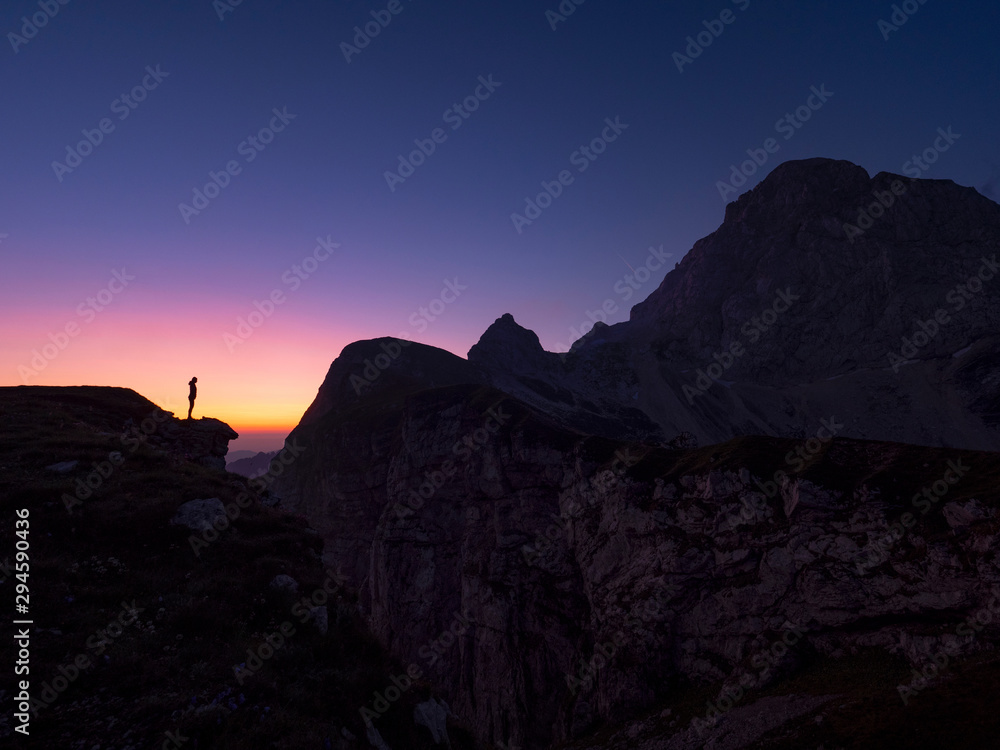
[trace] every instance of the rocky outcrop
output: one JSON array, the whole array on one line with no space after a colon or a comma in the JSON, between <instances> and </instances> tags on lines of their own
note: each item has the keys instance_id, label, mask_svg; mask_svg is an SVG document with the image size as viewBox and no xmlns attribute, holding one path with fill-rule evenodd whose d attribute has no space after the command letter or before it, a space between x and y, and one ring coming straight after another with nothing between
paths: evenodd
<instances>
[{"instance_id":1,"label":"rocky outcrop","mask_svg":"<svg viewBox=\"0 0 1000 750\"><path fill-rule=\"evenodd\" d=\"M189 460L193 460L210 467L225 470L225 456L228 451L229 442L238 438L238 434L224 422L213 418L204 417L197 420L182 420L174 418L170 412L163 412L172 416L150 436L150 442L166 451L175 453ZM131 425L127 428L138 435L141 431L141 426Z\"/></svg>"},{"instance_id":2,"label":"rocky outcrop","mask_svg":"<svg viewBox=\"0 0 1000 750\"><path fill-rule=\"evenodd\" d=\"M306 514L326 539L324 563L343 566L371 629L403 662L421 664L463 724L477 728L479 739L538 749L585 732L602 722L619 722L661 699L672 687L735 681L755 663L753 689L760 690L804 654L834 655L873 646L920 663L940 648L947 631L928 622L958 622L985 606L1000 590L994 515L1000 467L991 454L949 453L844 440L781 441L750 439L684 452L606 441L566 430L492 388L463 387L426 390L393 407L322 420L293 433L309 447L277 485L290 508ZM933 487L951 479L942 497L951 510L943 513ZM914 522L897 538L896 526L907 511ZM970 651L984 647L984 639L968 638L960 646ZM947 532L956 521L968 525L961 537ZM793 632L795 648L773 648ZM919 494L932 487L925 514Z\"/></svg>"},{"instance_id":3,"label":"rocky outcrop","mask_svg":"<svg viewBox=\"0 0 1000 750\"><path fill-rule=\"evenodd\" d=\"M947 181L911 181L828 159L785 164L728 209L723 227L697 244L625 324L599 327L564 356L543 352L536 336L503 315L464 359L424 346L388 338L352 344L334 361L316 399L292 435L305 449L273 485L285 508L305 514L324 538L324 563L342 568L371 631L403 662L419 666L462 725L473 728L480 741L534 749L585 735L602 724L652 732L635 714L689 688L746 696L746 708L760 700L791 720L824 704L824 698L763 695L775 679L810 661L871 649L919 664L946 648L965 654L988 647L995 631L960 632L956 625L1000 604L997 508L1000 467L993 453L964 450L1000 448L1000 364L996 350L1000 305L988 286L1000 233L1000 206ZM748 745L777 725L742 709L713 729L719 748ZM645 747L700 747L686 724L654 738ZM893 205L859 234L848 226L888 189ZM707 447L674 451L670 438L686 431ZM966 301L945 318L938 313L953 292ZM923 344L901 341L922 329Z\"/></svg>"}]
</instances>

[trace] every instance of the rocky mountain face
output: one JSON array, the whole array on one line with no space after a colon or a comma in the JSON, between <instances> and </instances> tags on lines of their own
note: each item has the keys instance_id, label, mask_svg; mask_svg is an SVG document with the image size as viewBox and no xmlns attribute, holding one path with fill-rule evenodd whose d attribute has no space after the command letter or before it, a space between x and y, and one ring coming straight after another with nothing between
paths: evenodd
<instances>
[{"instance_id":1,"label":"rocky mountain face","mask_svg":"<svg viewBox=\"0 0 1000 750\"><path fill-rule=\"evenodd\" d=\"M986 724L985 703L955 706L941 679L916 684L909 671L942 662L980 664L998 631L983 620L999 602L997 459L1000 375L995 346L1000 305L993 290L1000 207L947 181L914 181L828 160L787 163L728 208L722 228L699 243L623 325L599 326L565 356L544 352L536 336L503 315L464 359L422 345L389 339L353 343L339 356L291 439L306 447L274 484L284 508L305 515L324 540L324 564L342 568L367 625L402 664L420 665L460 725L470 728L484 746L546 748L572 741L575 747L760 747L889 740L892 731L934 737L933 710L910 708L910 697L937 692L937 706ZM706 447L674 451L667 441L687 430ZM979 684L978 666L962 667L965 685Z\"/></svg>"},{"instance_id":2,"label":"rocky mountain face","mask_svg":"<svg viewBox=\"0 0 1000 750\"><path fill-rule=\"evenodd\" d=\"M870 179L862 168L841 160L813 159L782 164L762 183L729 205L719 230L699 241L647 299L634 307L628 323L597 327L564 357L529 350L529 331L515 331L513 320L501 318L469 353L469 362L481 362L491 383L554 414L566 411L567 398L553 391L568 391L615 422L622 409L642 415L668 437L687 430L705 444L744 434L805 436L817 420L834 413L845 419L844 436L986 450L1000 450L1000 260L1000 206L975 192L946 180L916 180L883 172ZM643 429L635 419L629 438L652 439L658 432Z\"/></svg>"},{"instance_id":3,"label":"rocky mountain face","mask_svg":"<svg viewBox=\"0 0 1000 750\"><path fill-rule=\"evenodd\" d=\"M31 621L29 669L0 680L0 698L16 708L0 714L0 746L13 747L25 715L31 715L29 748L143 748L176 747L242 750L249 748L359 750L374 741L417 750L437 748L445 712L422 681L397 697L370 733L358 713L358 700L393 685L395 665L363 625L337 571L321 566L322 542L302 518L272 506L267 479L251 480L221 470L216 462L236 433L219 420L180 420L128 388L20 386L0 388L0 544L0 587L12 596L20 584ZM474 750L472 738L453 727L447 736L452 750ZM29 698L13 700L24 688L30 680ZM282 456L294 462L296 445Z\"/></svg>"},{"instance_id":4,"label":"rocky mountain face","mask_svg":"<svg viewBox=\"0 0 1000 750\"><path fill-rule=\"evenodd\" d=\"M603 724L618 724L695 686L711 686L714 705L732 689L760 698L777 678L811 661L879 650L920 668L946 647L968 655L989 647L990 639L955 627L988 607L1000 590L996 539L999 466L994 454L938 450L837 439L785 440L745 439L685 452L592 438L561 427L489 386L460 386L425 391L408 399L402 408L363 409L295 431L307 450L277 488L286 508L305 514L324 539L324 564L342 566L370 629L405 664L420 664L463 726L474 727L480 741L537 749L583 735ZM694 721L711 719L704 704L680 727L703 740ZM881 698L898 701L897 684L887 681ZM777 645L794 633L795 648ZM952 482L940 496L934 482Z\"/></svg>"}]
</instances>

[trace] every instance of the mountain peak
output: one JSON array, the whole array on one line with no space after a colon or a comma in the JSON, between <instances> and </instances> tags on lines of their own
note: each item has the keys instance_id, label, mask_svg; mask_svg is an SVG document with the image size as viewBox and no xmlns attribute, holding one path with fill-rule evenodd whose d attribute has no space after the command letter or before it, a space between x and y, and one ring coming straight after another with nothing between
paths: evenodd
<instances>
[{"instance_id":1,"label":"mountain peak","mask_svg":"<svg viewBox=\"0 0 1000 750\"><path fill-rule=\"evenodd\" d=\"M486 330L477 343L469 350L468 357L469 361L486 368L498 367L510 370L512 365L538 365L545 357L538 337L534 332L519 325L511 314L505 313Z\"/></svg>"},{"instance_id":2,"label":"mountain peak","mask_svg":"<svg viewBox=\"0 0 1000 750\"><path fill-rule=\"evenodd\" d=\"M808 159L787 161L775 167L765 179L726 207L725 222L740 221L763 217L770 221L775 211L796 211L841 205L847 196L857 196L860 201L870 189L871 178L865 169L848 161L817 157Z\"/></svg>"}]
</instances>

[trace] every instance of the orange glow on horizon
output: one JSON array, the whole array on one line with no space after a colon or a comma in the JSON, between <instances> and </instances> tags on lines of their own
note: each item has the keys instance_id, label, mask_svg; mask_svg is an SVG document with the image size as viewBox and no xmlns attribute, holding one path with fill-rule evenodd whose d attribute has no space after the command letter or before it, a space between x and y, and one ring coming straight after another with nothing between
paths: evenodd
<instances>
[{"instance_id":1,"label":"orange glow on horizon","mask_svg":"<svg viewBox=\"0 0 1000 750\"><path fill-rule=\"evenodd\" d=\"M6 364L0 377L1 385L93 385L129 388L181 419L188 415L188 380L198 376L198 391L193 418L210 417L226 422L243 437L288 435L315 398L329 368L347 343L392 333L371 332L350 321L332 323L293 314L275 316L237 345L223 335L235 331L235 316L217 313L213 306L197 311L177 309L162 313L136 313L123 304L117 309L109 308L71 338L61 337L67 321L76 319L71 311L60 311L9 322L0 333L0 360ZM465 345L456 343L449 350L464 351Z\"/></svg>"}]
</instances>

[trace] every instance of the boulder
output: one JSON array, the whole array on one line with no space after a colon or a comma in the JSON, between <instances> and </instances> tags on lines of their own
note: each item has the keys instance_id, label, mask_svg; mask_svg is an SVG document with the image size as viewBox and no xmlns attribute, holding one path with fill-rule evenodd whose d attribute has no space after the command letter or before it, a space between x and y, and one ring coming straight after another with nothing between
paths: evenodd
<instances>
[{"instance_id":1,"label":"boulder","mask_svg":"<svg viewBox=\"0 0 1000 750\"><path fill-rule=\"evenodd\" d=\"M170 522L174 525L182 525L196 532L203 532L216 527L213 525L221 518L226 516L225 507L221 500L217 498L197 499L187 502L180 506Z\"/></svg>"}]
</instances>

